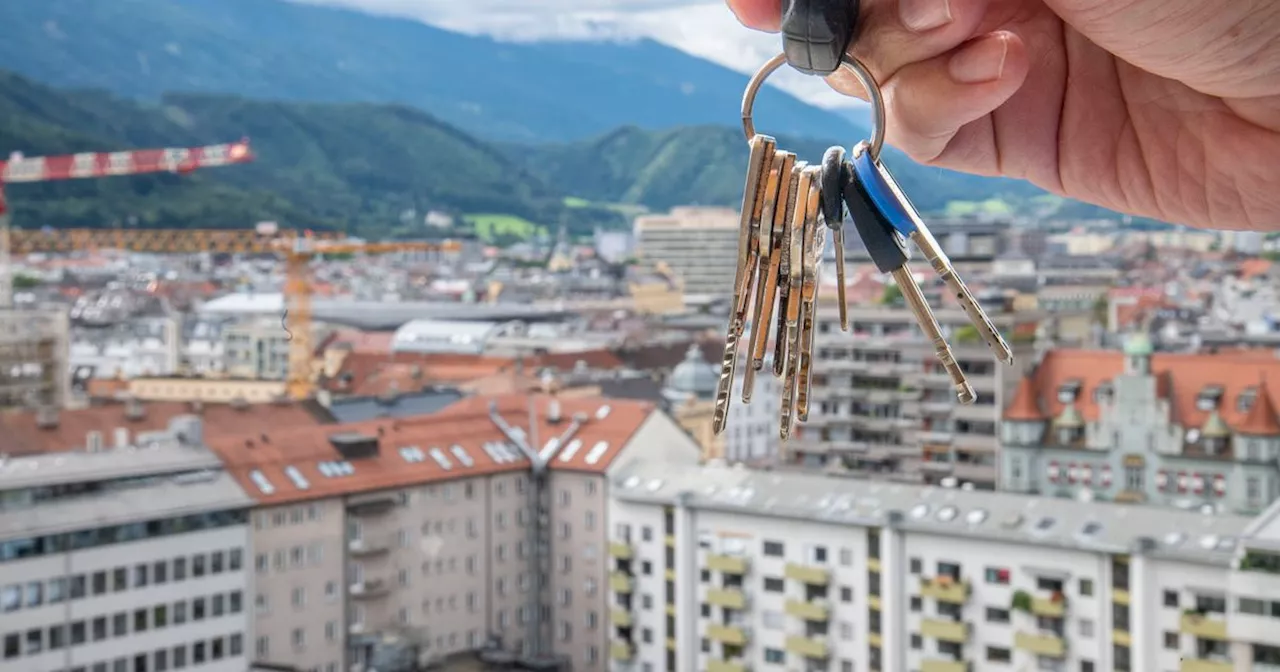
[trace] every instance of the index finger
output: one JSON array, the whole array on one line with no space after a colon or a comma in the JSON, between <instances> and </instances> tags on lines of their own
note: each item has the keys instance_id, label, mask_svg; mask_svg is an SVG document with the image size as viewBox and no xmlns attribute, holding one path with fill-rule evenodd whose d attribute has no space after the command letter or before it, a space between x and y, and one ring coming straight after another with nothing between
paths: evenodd
<instances>
[{"instance_id":1,"label":"index finger","mask_svg":"<svg viewBox=\"0 0 1280 672\"><path fill-rule=\"evenodd\" d=\"M727 0L729 6L740 22L749 28L762 31L775 32L779 29L781 18L781 0Z\"/></svg>"}]
</instances>

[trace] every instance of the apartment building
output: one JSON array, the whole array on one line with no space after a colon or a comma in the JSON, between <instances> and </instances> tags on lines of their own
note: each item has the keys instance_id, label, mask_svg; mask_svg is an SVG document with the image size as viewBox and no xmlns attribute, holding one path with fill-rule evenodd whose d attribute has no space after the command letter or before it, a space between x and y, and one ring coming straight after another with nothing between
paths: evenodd
<instances>
[{"instance_id":1,"label":"apartment building","mask_svg":"<svg viewBox=\"0 0 1280 672\"><path fill-rule=\"evenodd\" d=\"M1208 507L1246 513L1259 512L1280 496L1280 422L1269 381L1280 379L1280 358L1271 350L1225 351L1219 354L1154 354L1147 334L1130 335L1123 351L1054 350L1046 354L1032 373L1022 379L1003 415L1001 489L1066 497L1088 496L1125 502L1147 502L1189 508Z\"/></svg>"},{"instance_id":2,"label":"apartment building","mask_svg":"<svg viewBox=\"0 0 1280 672\"><path fill-rule=\"evenodd\" d=\"M751 669L946 672L1049 670L1092 672L1276 672L1280 661L1280 504L1256 518L1100 502L1078 502L1066 507L1036 496L831 478L815 474L763 472L713 465L682 468L647 460L617 471L609 504L612 670L738 672Z\"/></svg>"},{"instance_id":3,"label":"apartment building","mask_svg":"<svg viewBox=\"0 0 1280 672\"><path fill-rule=\"evenodd\" d=\"M100 430L91 430L59 450L0 460L0 669L27 672L161 672L190 669L213 672L244 672L249 666L246 647L249 543L248 509L254 502L222 468L218 457L201 446L202 423L196 416L179 416L162 429L132 434L127 427L115 429L109 447Z\"/></svg>"},{"instance_id":4,"label":"apartment building","mask_svg":"<svg viewBox=\"0 0 1280 672\"><path fill-rule=\"evenodd\" d=\"M678 207L663 215L645 215L635 218L634 229L638 254L649 263L663 263L683 281L683 290L686 295L728 295L732 293L732 287L738 265L737 254L740 225L739 213L734 209L703 207Z\"/></svg>"},{"instance_id":5,"label":"apartment building","mask_svg":"<svg viewBox=\"0 0 1280 672\"><path fill-rule=\"evenodd\" d=\"M984 490L995 487L998 440L996 428L1005 400L1016 388L1020 368L1029 364L1034 350L1028 335L1034 332L1039 313L990 310L991 318L1014 350L1015 367L999 364L960 309L938 308L934 313L951 343L953 354L978 396L974 405L958 405L953 386L907 308L888 305L849 305L850 332L841 332L834 290L821 294L815 338L810 420L800 425L799 437L783 446L787 463L813 468L822 468L853 475L880 475L907 482L938 482L950 476Z\"/></svg>"},{"instance_id":6,"label":"apartment building","mask_svg":"<svg viewBox=\"0 0 1280 672\"><path fill-rule=\"evenodd\" d=\"M491 663L516 662L539 669L604 670L607 664L607 506L610 474L642 455L675 464L696 464L699 448L671 419L648 403L578 397L514 395L495 399L469 398L433 415L323 427L279 428L248 437L215 439L211 445L256 503L252 526L252 616L250 654L255 662L328 672L362 665L382 671L408 670L411 665L445 661L456 654L481 650Z\"/></svg>"}]
</instances>

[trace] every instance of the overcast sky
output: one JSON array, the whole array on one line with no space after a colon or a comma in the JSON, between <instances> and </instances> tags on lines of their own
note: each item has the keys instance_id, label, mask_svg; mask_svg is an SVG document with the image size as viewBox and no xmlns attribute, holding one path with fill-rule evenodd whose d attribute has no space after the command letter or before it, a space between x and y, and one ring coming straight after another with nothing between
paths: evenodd
<instances>
[{"instance_id":1,"label":"overcast sky","mask_svg":"<svg viewBox=\"0 0 1280 672\"><path fill-rule=\"evenodd\" d=\"M756 33L741 26L721 0L301 0L305 2L352 7L374 12L418 19L443 28L462 32L487 34L501 39L522 40L628 37L649 37L685 51L743 72L749 72L776 53L780 46L778 36ZM854 105L854 100L833 93L821 80L784 70L769 80L802 98L825 107Z\"/></svg>"}]
</instances>

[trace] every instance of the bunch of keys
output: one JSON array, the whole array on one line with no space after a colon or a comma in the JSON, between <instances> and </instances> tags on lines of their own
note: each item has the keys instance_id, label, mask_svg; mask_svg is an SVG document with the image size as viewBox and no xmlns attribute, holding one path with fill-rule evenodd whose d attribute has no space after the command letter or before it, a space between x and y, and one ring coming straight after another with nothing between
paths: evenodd
<instances>
[{"instance_id":1,"label":"bunch of keys","mask_svg":"<svg viewBox=\"0 0 1280 672\"><path fill-rule=\"evenodd\" d=\"M907 238L922 252L999 360L1012 365L1011 350L960 277L920 216L880 161L885 135L885 108L880 89L868 69L846 53L857 23L857 0L783 0L784 51L763 65L750 80L743 97L742 124L750 149L742 206L737 270L713 417L713 430L718 434L725 430L742 337L750 324L741 399L748 404L773 331L773 374L783 380L779 427L780 438L788 439L796 422L808 420L814 322L828 230L835 250L840 330L849 332L844 261L844 220L848 214L879 272L891 275L951 381L961 404L972 404L976 398L910 268ZM777 147L776 138L756 132L751 111L760 87L784 62L807 74L829 75L842 67L852 73L866 90L873 114L871 139L857 144L848 155L840 146L829 148L818 165L812 165Z\"/></svg>"}]
</instances>

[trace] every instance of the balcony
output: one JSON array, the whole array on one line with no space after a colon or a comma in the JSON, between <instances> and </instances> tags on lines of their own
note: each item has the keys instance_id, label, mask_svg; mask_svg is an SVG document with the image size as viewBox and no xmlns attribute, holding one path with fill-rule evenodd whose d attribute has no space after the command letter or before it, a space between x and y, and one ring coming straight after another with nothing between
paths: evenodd
<instances>
[{"instance_id":1,"label":"balcony","mask_svg":"<svg viewBox=\"0 0 1280 672\"><path fill-rule=\"evenodd\" d=\"M829 580L829 572L827 568L823 567L803 565L796 563L786 563L784 575L785 573L786 578L798 581L810 585L815 585L826 586Z\"/></svg>"},{"instance_id":2,"label":"balcony","mask_svg":"<svg viewBox=\"0 0 1280 672\"><path fill-rule=\"evenodd\" d=\"M633 548L628 542L612 541L609 545L609 553L612 558L627 560L632 559L634 552Z\"/></svg>"},{"instance_id":3,"label":"balcony","mask_svg":"<svg viewBox=\"0 0 1280 672\"><path fill-rule=\"evenodd\" d=\"M1132 639L1131 634L1128 630L1114 629L1112 632L1112 641L1114 645L1128 647L1132 645Z\"/></svg>"},{"instance_id":4,"label":"balcony","mask_svg":"<svg viewBox=\"0 0 1280 672\"><path fill-rule=\"evenodd\" d=\"M389 588L383 580L379 579L374 579L354 582L349 587L349 593L352 599L376 599L384 596L389 593Z\"/></svg>"},{"instance_id":5,"label":"balcony","mask_svg":"<svg viewBox=\"0 0 1280 672\"><path fill-rule=\"evenodd\" d=\"M399 495L391 491L378 492L353 496L348 498L346 505L348 513L355 516L375 516L385 514L399 505Z\"/></svg>"},{"instance_id":6,"label":"balcony","mask_svg":"<svg viewBox=\"0 0 1280 672\"><path fill-rule=\"evenodd\" d=\"M827 621L829 617L829 607L825 600L806 601L795 599L787 599L785 605L785 612L789 615L808 621L821 622Z\"/></svg>"},{"instance_id":7,"label":"balcony","mask_svg":"<svg viewBox=\"0 0 1280 672\"><path fill-rule=\"evenodd\" d=\"M970 587L967 581L955 580L948 577L941 577L933 578L922 576L920 590L922 597L934 599L940 602L955 604L964 604L968 598Z\"/></svg>"},{"instance_id":8,"label":"balcony","mask_svg":"<svg viewBox=\"0 0 1280 672\"><path fill-rule=\"evenodd\" d=\"M967 661L939 660L925 660L921 662L920 672L971 672L971 664Z\"/></svg>"},{"instance_id":9,"label":"balcony","mask_svg":"<svg viewBox=\"0 0 1280 672\"><path fill-rule=\"evenodd\" d=\"M790 653L813 659L824 659L829 656L828 647L825 637L808 637L796 635L786 637L785 649Z\"/></svg>"},{"instance_id":10,"label":"balcony","mask_svg":"<svg viewBox=\"0 0 1280 672\"><path fill-rule=\"evenodd\" d=\"M1065 640L1058 636L1051 634L1042 634L1019 632L1015 634L1015 647L1022 650L1042 656L1061 659L1065 657L1066 649Z\"/></svg>"},{"instance_id":11,"label":"balcony","mask_svg":"<svg viewBox=\"0 0 1280 672\"><path fill-rule=\"evenodd\" d=\"M626 662L632 660L635 654L635 647L632 643L620 640L611 641L610 650L610 655L611 659L622 662Z\"/></svg>"},{"instance_id":12,"label":"balcony","mask_svg":"<svg viewBox=\"0 0 1280 672\"><path fill-rule=\"evenodd\" d=\"M1234 672L1235 667L1233 661L1222 659L1212 660L1202 659L1184 658L1181 662L1179 672Z\"/></svg>"},{"instance_id":13,"label":"balcony","mask_svg":"<svg viewBox=\"0 0 1280 672\"><path fill-rule=\"evenodd\" d=\"M614 592L620 594L629 594L633 591L634 579L632 576L623 572L615 571L610 574L609 581L610 589Z\"/></svg>"},{"instance_id":14,"label":"balcony","mask_svg":"<svg viewBox=\"0 0 1280 672\"><path fill-rule=\"evenodd\" d=\"M614 608L610 614L610 622L613 626L620 627L630 627L633 622L632 614L629 610L621 608Z\"/></svg>"},{"instance_id":15,"label":"balcony","mask_svg":"<svg viewBox=\"0 0 1280 672\"><path fill-rule=\"evenodd\" d=\"M718 554L709 554L707 557L707 569L724 573L724 574L740 576L746 574L748 570L748 561L746 557Z\"/></svg>"},{"instance_id":16,"label":"balcony","mask_svg":"<svg viewBox=\"0 0 1280 672\"><path fill-rule=\"evenodd\" d=\"M706 601L710 604L729 609L742 610L746 608L746 595L742 590L733 588L712 588L707 591Z\"/></svg>"},{"instance_id":17,"label":"balcony","mask_svg":"<svg viewBox=\"0 0 1280 672\"><path fill-rule=\"evenodd\" d=\"M1183 633L1206 639L1221 641L1228 641L1226 618L1221 614L1200 614L1192 612L1183 613L1180 624L1180 628Z\"/></svg>"},{"instance_id":18,"label":"balcony","mask_svg":"<svg viewBox=\"0 0 1280 672\"><path fill-rule=\"evenodd\" d=\"M718 624L712 623L707 626L706 634L706 638L726 644L738 646L745 646L748 640L747 631L742 627L738 626Z\"/></svg>"},{"instance_id":19,"label":"balcony","mask_svg":"<svg viewBox=\"0 0 1280 672\"><path fill-rule=\"evenodd\" d=\"M369 538L352 539L348 540L348 550L351 557L368 557L388 552L391 546L389 538L381 537Z\"/></svg>"},{"instance_id":20,"label":"balcony","mask_svg":"<svg viewBox=\"0 0 1280 672\"><path fill-rule=\"evenodd\" d=\"M1033 598L1031 602L1031 611L1034 615L1055 618L1060 618L1064 616L1066 608L1066 600L1064 596L1057 597L1037 598Z\"/></svg>"},{"instance_id":21,"label":"balcony","mask_svg":"<svg viewBox=\"0 0 1280 672\"><path fill-rule=\"evenodd\" d=\"M1126 605L1130 605L1130 594L1128 590L1123 588L1113 587L1112 592L1112 600L1115 604Z\"/></svg>"},{"instance_id":22,"label":"balcony","mask_svg":"<svg viewBox=\"0 0 1280 672\"><path fill-rule=\"evenodd\" d=\"M741 659L727 660L719 660L713 659L708 661L707 666L707 672L747 672L748 668L746 664Z\"/></svg>"},{"instance_id":23,"label":"balcony","mask_svg":"<svg viewBox=\"0 0 1280 672\"><path fill-rule=\"evenodd\" d=\"M967 640L969 633L969 625L963 622L926 618L921 621L921 635L950 643L963 643Z\"/></svg>"}]
</instances>

